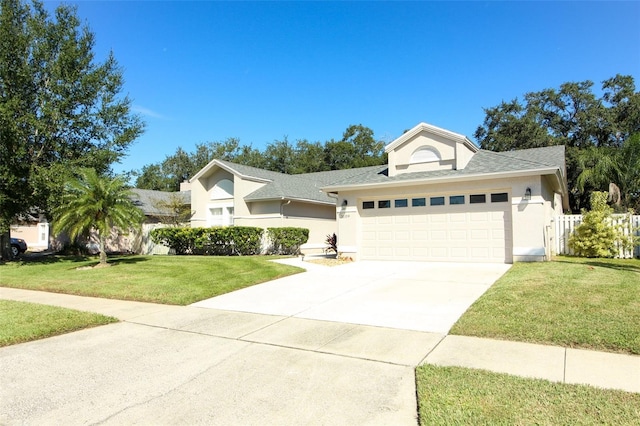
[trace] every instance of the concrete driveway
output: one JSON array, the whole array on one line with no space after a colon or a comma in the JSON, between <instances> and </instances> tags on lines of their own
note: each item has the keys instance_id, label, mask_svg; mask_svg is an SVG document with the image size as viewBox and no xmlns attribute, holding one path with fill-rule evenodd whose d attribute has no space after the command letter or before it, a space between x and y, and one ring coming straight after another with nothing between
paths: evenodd
<instances>
[{"instance_id":1,"label":"concrete driveway","mask_svg":"<svg viewBox=\"0 0 640 426\"><path fill-rule=\"evenodd\" d=\"M318 266L295 259L288 259L281 262L309 268L309 272L276 280L196 303L196 307L255 313L411 330L446 334L463 313L500 277L509 269L511 265L501 264L439 263L413 262L356 262L335 267Z\"/></svg>"},{"instance_id":2,"label":"concrete driveway","mask_svg":"<svg viewBox=\"0 0 640 426\"><path fill-rule=\"evenodd\" d=\"M56 305L114 315L123 322L0 349L0 424L190 424L251 425L417 425L414 367L436 351L445 338L443 334L461 313L509 267L505 265L468 265L415 263L363 262L333 268L308 266L313 270L184 307L167 306L0 288L0 298Z\"/></svg>"}]
</instances>

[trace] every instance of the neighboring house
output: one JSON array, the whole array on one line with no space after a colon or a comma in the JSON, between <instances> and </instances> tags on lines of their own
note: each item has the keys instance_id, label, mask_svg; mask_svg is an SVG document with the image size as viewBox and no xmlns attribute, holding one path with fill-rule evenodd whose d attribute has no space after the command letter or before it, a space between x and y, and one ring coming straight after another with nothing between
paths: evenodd
<instances>
[{"instance_id":1,"label":"neighboring house","mask_svg":"<svg viewBox=\"0 0 640 426\"><path fill-rule=\"evenodd\" d=\"M145 254L159 253L166 254L169 248L159 248L150 241L149 233L152 229L164 226L165 223L171 223L173 219L172 217L174 213L165 206L172 204L176 200L181 201L186 205L190 204L190 194L188 190L182 190L179 192L167 192L134 188L130 191L134 193L133 202L143 211L145 218L140 231L124 233L114 229L107 241L107 252L128 253L126 252ZM89 248L96 251L98 246L98 235L93 231L90 235Z\"/></svg>"},{"instance_id":2,"label":"neighboring house","mask_svg":"<svg viewBox=\"0 0 640 426\"><path fill-rule=\"evenodd\" d=\"M170 207L177 201L182 202L183 205L190 205L191 201L190 196L190 192L183 183L179 192L169 192L134 188L130 191L135 194L134 203L142 210L145 215L145 219L144 223L158 223L171 222L174 218L175 213Z\"/></svg>"},{"instance_id":3,"label":"neighboring house","mask_svg":"<svg viewBox=\"0 0 640 426\"><path fill-rule=\"evenodd\" d=\"M425 123L421 123L386 146L388 165L324 186L323 190L337 196L338 248L342 254L358 259L487 262L533 261L549 259L553 245L553 218L568 208L564 145L499 153L479 149L466 137Z\"/></svg>"},{"instance_id":4,"label":"neighboring house","mask_svg":"<svg viewBox=\"0 0 640 426\"><path fill-rule=\"evenodd\" d=\"M339 253L357 260L395 260L501 262L544 260L551 256L553 217L568 209L564 146L559 146L498 153L478 149L467 137L422 122L387 146L388 165L296 175L287 175L214 159L191 179L192 226L242 225L263 227L296 226L310 229L309 246L322 247L327 234L337 232Z\"/></svg>"},{"instance_id":5,"label":"neighboring house","mask_svg":"<svg viewBox=\"0 0 640 426\"><path fill-rule=\"evenodd\" d=\"M44 215L33 212L32 213L20 216L16 222L10 226L10 236L13 238L17 238L25 240L29 251L41 251L49 249L49 243L50 225L47 221Z\"/></svg>"}]
</instances>

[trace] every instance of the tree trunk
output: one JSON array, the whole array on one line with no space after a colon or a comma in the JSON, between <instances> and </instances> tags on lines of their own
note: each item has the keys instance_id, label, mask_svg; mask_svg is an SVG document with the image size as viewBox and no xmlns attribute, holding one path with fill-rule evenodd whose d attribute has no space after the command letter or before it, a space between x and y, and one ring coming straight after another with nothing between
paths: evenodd
<instances>
[{"instance_id":1,"label":"tree trunk","mask_svg":"<svg viewBox=\"0 0 640 426\"><path fill-rule=\"evenodd\" d=\"M107 263L107 256L105 246L106 248L106 238L102 235L100 235L99 238L100 261L101 266L102 265L106 265Z\"/></svg>"},{"instance_id":2,"label":"tree trunk","mask_svg":"<svg viewBox=\"0 0 640 426\"><path fill-rule=\"evenodd\" d=\"M11 251L10 236L10 230L0 234L0 257L5 261L12 260L13 256Z\"/></svg>"}]
</instances>

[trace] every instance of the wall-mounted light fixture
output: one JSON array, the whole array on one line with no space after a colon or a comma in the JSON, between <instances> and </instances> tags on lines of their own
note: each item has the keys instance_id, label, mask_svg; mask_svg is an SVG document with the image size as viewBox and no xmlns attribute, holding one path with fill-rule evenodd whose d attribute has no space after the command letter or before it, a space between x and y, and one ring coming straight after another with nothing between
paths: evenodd
<instances>
[{"instance_id":1,"label":"wall-mounted light fixture","mask_svg":"<svg viewBox=\"0 0 640 426\"><path fill-rule=\"evenodd\" d=\"M347 199L344 199L342 202L342 206L345 207L349 204L348 203Z\"/></svg>"},{"instance_id":2,"label":"wall-mounted light fixture","mask_svg":"<svg viewBox=\"0 0 640 426\"><path fill-rule=\"evenodd\" d=\"M525 191L525 193L523 199L527 201L531 200L531 188L527 187Z\"/></svg>"}]
</instances>

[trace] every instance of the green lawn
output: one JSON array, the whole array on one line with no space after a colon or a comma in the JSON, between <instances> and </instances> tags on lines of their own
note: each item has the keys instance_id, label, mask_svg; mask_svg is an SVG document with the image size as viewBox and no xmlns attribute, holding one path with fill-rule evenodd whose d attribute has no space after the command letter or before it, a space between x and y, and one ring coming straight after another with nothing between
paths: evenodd
<instances>
[{"instance_id":1,"label":"green lawn","mask_svg":"<svg viewBox=\"0 0 640 426\"><path fill-rule=\"evenodd\" d=\"M592 425L597 424L620 425L636 425L640 416L640 394L618 391L597 389L589 386L554 383L543 380L526 379L497 373L453 367L438 367L430 365L424 365L416 369L416 379L420 425Z\"/></svg>"},{"instance_id":2,"label":"green lawn","mask_svg":"<svg viewBox=\"0 0 640 426\"><path fill-rule=\"evenodd\" d=\"M0 266L0 285L3 286L80 295L168 304L185 305L259 283L300 272L302 269L285 265L270 261L271 257L257 256L235 257L191 256L125 256L110 258L109 263L113 266L106 268L77 269L97 264L97 260L93 259L58 256L47 256L42 258L8 263Z\"/></svg>"},{"instance_id":3,"label":"green lawn","mask_svg":"<svg viewBox=\"0 0 640 426\"><path fill-rule=\"evenodd\" d=\"M560 257L551 262L531 263L517 263L472 306L452 328L451 334L486 337L632 354L640 354L640 259L593 259Z\"/></svg>"},{"instance_id":4,"label":"green lawn","mask_svg":"<svg viewBox=\"0 0 640 426\"><path fill-rule=\"evenodd\" d=\"M0 300L0 347L29 341L66 333L90 327L116 322L116 318L109 317L98 314L78 311L69 309L23 302Z\"/></svg>"}]
</instances>

